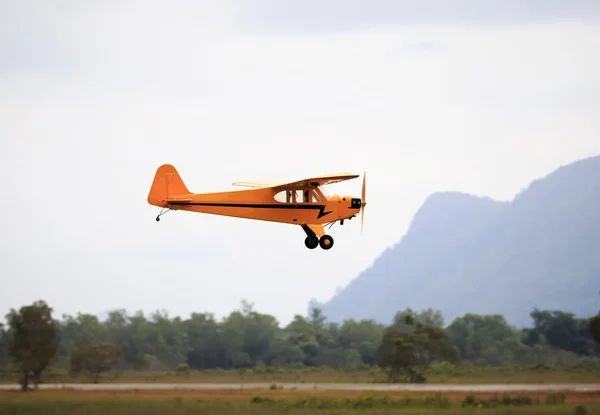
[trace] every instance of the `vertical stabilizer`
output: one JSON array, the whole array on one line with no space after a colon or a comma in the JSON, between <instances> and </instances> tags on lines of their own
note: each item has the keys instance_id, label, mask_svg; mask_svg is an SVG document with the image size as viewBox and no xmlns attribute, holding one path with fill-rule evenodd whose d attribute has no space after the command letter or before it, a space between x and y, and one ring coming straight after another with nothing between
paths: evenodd
<instances>
[{"instance_id":1,"label":"vertical stabilizer","mask_svg":"<svg viewBox=\"0 0 600 415\"><path fill-rule=\"evenodd\" d=\"M165 207L167 203L167 200L176 198L179 196L189 195L190 193L174 166L168 164L164 164L157 169L148 197L148 203L154 206Z\"/></svg>"}]
</instances>

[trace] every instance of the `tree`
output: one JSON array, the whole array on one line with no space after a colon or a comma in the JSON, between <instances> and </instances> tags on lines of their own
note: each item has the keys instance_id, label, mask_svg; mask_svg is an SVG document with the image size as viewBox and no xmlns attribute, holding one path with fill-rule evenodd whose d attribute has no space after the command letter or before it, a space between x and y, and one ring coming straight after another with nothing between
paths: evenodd
<instances>
[{"instance_id":1,"label":"tree","mask_svg":"<svg viewBox=\"0 0 600 415\"><path fill-rule=\"evenodd\" d=\"M153 345L149 343L149 337L150 325L143 312L139 311L132 316L127 316L122 312L114 312L109 315L109 327L113 327L111 343L115 344L122 351L124 358L134 370L139 370L146 369L148 360L146 358L146 354L155 355L155 351L151 350Z\"/></svg>"},{"instance_id":2,"label":"tree","mask_svg":"<svg viewBox=\"0 0 600 415\"><path fill-rule=\"evenodd\" d=\"M600 314L599 314L589 320L589 330L592 336L597 343L600 344Z\"/></svg>"},{"instance_id":3,"label":"tree","mask_svg":"<svg viewBox=\"0 0 600 415\"><path fill-rule=\"evenodd\" d=\"M106 329L96 316L89 314L78 313L76 317L68 315L63 315L63 321L59 323L59 356L67 361L70 351L74 348L87 344L101 341L106 338L107 334Z\"/></svg>"},{"instance_id":4,"label":"tree","mask_svg":"<svg viewBox=\"0 0 600 415\"><path fill-rule=\"evenodd\" d=\"M189 349L187 352L187 362L192 369L210 369L217 368L221 362L222 348L220 343L219 330L219 325L212 314L208 313L192 313L190 318L183 323L183 328L189 343Z\"/></svg>"},{"instance_id":5,"label":"tree","mask_svg":"<svg viewBox=\"0 0 600 415\"><path fill-rule=\"evenodd\" d=\"M600 344L600 312L595 316L588 320L588 328L590 333L592 337L595 341L596 343Z\"/></svg>"},{"instance_id":6,"label":"tree","mask_svg":"<svg viewBox=\"0 0 600 415\"><path fill-rule=\"evenodd\" d=\"M596 352L596 346L589 330L589 326L588 319L575 318L575 314L556 310L542 310L534 309L531 316L534 321L534 327L531 329L524 329L525 336L524 343L530 346L543 342L551 346L556 348L570 351L579 355L594 355Z\"/></svg>"},{"instance_id":7,"label":"tree","mask_svg":"<svg viewBox=\"0 0 600 415\"><path fill-rule=\"evenodd\" d=\"M363 363L370 365L374 364L376 359L376 350L381 341L385 327L376 323L374 320L363 320L357 321L353 319L347 319L341 326L338 333L337 340L338 347L358 350Z\"/></svg>"},{"instance_id":8,"label":"tree","mask_svg":"<svg viewBox=\"0 0 600 415\"><path fill-rule=\"evenodd\" d=\"M427 325L442 328L444 327L444 322L443 317L440 311L430 308L423 310L419 313L416 312L410 308L407 308L403 311L399 311L394 315L392 324L403 331L413 331L415 328L414 322L417 320Z\"/></svg>"},{"instance_id":9,"label":"tree","mask_svg":"<svg viewBox=\"0 0 600 415\"><path fill-rule=\"evenodd\" d=\"M91 375L94 383L98 383L102 372L108 371L118 364L121 357L121 351L115 345L108 343L96 343L82 346L73 350L71 354L71 358L70 367L71 373L76 374L86 371Z\"/></svg>"},{"instance_id":10,"label":"tree","mask_svg":"<svg viewBox=\"0 0 600 415\"><path fill-rule=\"evenodd\" d=\"M462 317L458 317L447 327L450 343L458 348L462 359L468 360L477 365L495 365L512 364L520 356L524 356L527 349L521 342L519 331L508 324L502 315L480 315L468 313Z\"/></svg>"},{"instance_id":11,"label":"tree","mask_svg":"<svg viewBox=\"0 0 600 415\"><path fill-rule=\"evenodd\" d=\"M395 324L386 330L376 356L377 365L388 372L389 381L396 381L401 377L405 377L411 382L425 382L425 372L431 363L435 361L444 361L455 362L458 356L458 350L450 345L447 333L440 327L424 324L417 319L412 331L403 330ZM404 323L412 326L414 322L412 315L406 315Z\"/></svg>"},{"instance_id":12,"label":"tree","mask_svg":"<svg viewBox=\"0 0 600 415\"><path fill-rule=\"evenodd\" d=\"M7 357L7 351L6 353L8 339L7 334L2 323L0 323L0 376L1 376L7 363L8 358Z\"/></svg>"},{"instance_id":13,"label":"tree","mask_svg":"<svg viewBox=\"0 0 600 415\"><path fill-rule=\"evenodd\" d=\"M34 380L36 387L39 382L40 377L53 358L57 355L58 347L56 336L56 324L52 317L52 309L43 301L38 301L29 306L23 306L18 312L12 309L6 317L8 321L11 334L8 351L15 363L21 375L20 383L23 391L28 390L30 378Z\"/></svg>"}]
</instances>

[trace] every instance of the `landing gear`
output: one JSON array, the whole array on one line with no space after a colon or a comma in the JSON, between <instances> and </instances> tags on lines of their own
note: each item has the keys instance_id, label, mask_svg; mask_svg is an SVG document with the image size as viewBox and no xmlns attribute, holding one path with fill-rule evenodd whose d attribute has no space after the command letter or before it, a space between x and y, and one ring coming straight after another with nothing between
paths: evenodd
<instances>
[{"instance_id":1,"label":"landing gear","mask_svg":"<svg viewBox=\"0 0 600 415\"><path fill-rule=\"evenodd\" d=\"M305 239L305 246L309 249L314 249L318 246L325 250L329 250L334 244L333 238L329 235L324 235L320 238L316 236L307 236Z\"/></svg>"},{"instance_id":2,"label":"landing gear","mask_svg":"<svg viewBox=\"0 0 600 415\"><path fill-rule=\"evenodd\" d=\"M305 225L301 225L307 236L305 239L305 246L309 249L314 249L318 246L325 250L330 250L334 243L333 238L329 235L322 235L319 239L319 237L309 226Z\"/></svg>"},{"instance_id":3,"label":"landing gear","mask_svg":"<svg viewBox=\"0 0 600 415\"><path fill-rule=\"evenodd\" d=\"M319 239L315 234L314 236L310 235L312 236L307 236L305 239L305 246L309 249L315 249L319 244Z\"/></svg>"},{"instance_id":4,"label":"landing gear","mask_svg":"<svg viewBox=\"0 0 600 415\"><path fill-rule=\"evenodd\" d=\"M166 208L162 208L159 214L157 215L156 220L158 222L160 221L160 217L165 214L172 209Z\"/></svg>"},{"instance_id":5,"label":"landing gear","mask_svg":"<svg viewBox=\"0 0 600 415\"><path fill-rule=\"evenodd\" d=\"M328 250L332 248L334 243L334 242L333 238L329 235L324 235L320 238L319 243L320 247L325 250Z\"/></svg>"}]
</instances>

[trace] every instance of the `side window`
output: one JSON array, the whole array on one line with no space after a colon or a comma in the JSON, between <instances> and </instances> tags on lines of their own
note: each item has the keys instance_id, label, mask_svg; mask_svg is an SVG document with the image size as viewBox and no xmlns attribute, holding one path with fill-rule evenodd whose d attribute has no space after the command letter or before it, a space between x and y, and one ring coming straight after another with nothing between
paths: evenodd
<instances>
[{"instance_id":1,"label":"side window","mask_svg":"<svg viewBox=\"0 0 600 415\"><path fill-rule=\"evenodd\" d=\"M283 203L291 203L293 202L294 192L293 190L282 190L274 195L274 199L278 202ZM297 199L300 200L302 199Z\"/></svg>"},{"instance_id":2,"label":"side window","mask_svg":"<svg viewBox=\"0 0 600 415\"><path fill-rule=\"evenodd\" d=\"M289 191L283 190L285 191L281 191L276 194L275 193L274 199L278 202L282 203L286 203L287 201L287 192Z\"/></svg>"},{"instance_id":3,"label":"side window","mask_svg":"<svg viewBox=\"0 0 600 415\"><path fill-rule=\"evenodd\" d=\"M322 199L317 192L313 189L298 189L294 190L283 190L275 194L274 198L277 202L284 203L321 203Z\"/></svg>"}]
</instances>

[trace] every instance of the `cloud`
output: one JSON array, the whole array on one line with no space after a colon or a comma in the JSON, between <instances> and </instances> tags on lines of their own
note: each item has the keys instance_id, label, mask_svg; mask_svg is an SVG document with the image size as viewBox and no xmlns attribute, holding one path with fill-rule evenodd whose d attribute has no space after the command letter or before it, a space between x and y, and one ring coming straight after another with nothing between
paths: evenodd
<instances>
[{"instance_id":1,"label":"cloud","mask_svg":"<svg viewBox=\"0 0 600 415\"><path fill-rule=\"evenodd\" d=\"M372 262L383 249L399 240L420 203L433 191L456 190L508 200L532 180L567 162L600 152L597 107L600 95L598 48L599 27L595 22L553 21L484 27L451 23L364 30L277 34L266 31L247 33L239 19L250 19L239 3L93 3L45 3L37 12L26 13L35 3L3 3L2 39L28 39L21 51L8 40L11 52L0 71L0 135L2 141L0 186L8 199L0 224L0 246L11 261L0 261L0 275L10 276L9 289L0 292L0 303L14 308L43 296L60 312L99 311L117 307L151 310L161 308L183 315L200 308L224 315L246 298L284 322L295 313L304 313L309 298L326 299ZM306 250L301 229L278 224L172 212L156 223L156 210L145 202L156 167L163 163L174 163L189 188L196 192L226 190L234 180L289 179L338 171L368 171L368 204L364 236L360 236L360 222L351 221L330 230L337 243L330 252ZM360 194L360 181L353 181L328 188L331 193Z\"/></svg>"},{"instance_id":2,"label":"cloud","mask_svg":"<svg viewBox=\"0 0 600 415\"><path fill-rule=\"evenodd\" d=\"M593 0L575 0L571 1L549 0L456 0L451 2L444 0L424 0L417 2L409 0L374 0L367 3L359 0L332 0L325 2L314 0L307 0L300 2L283 2L275 0L257 0L250 3L240 2L240 10L236 13L238 29L245 33L293 34L304 33L326 33L422 26L461 25L480 26L535 23L553 21L598 19L600 15L600 4Z\"/></svg>"}]
</instances>

